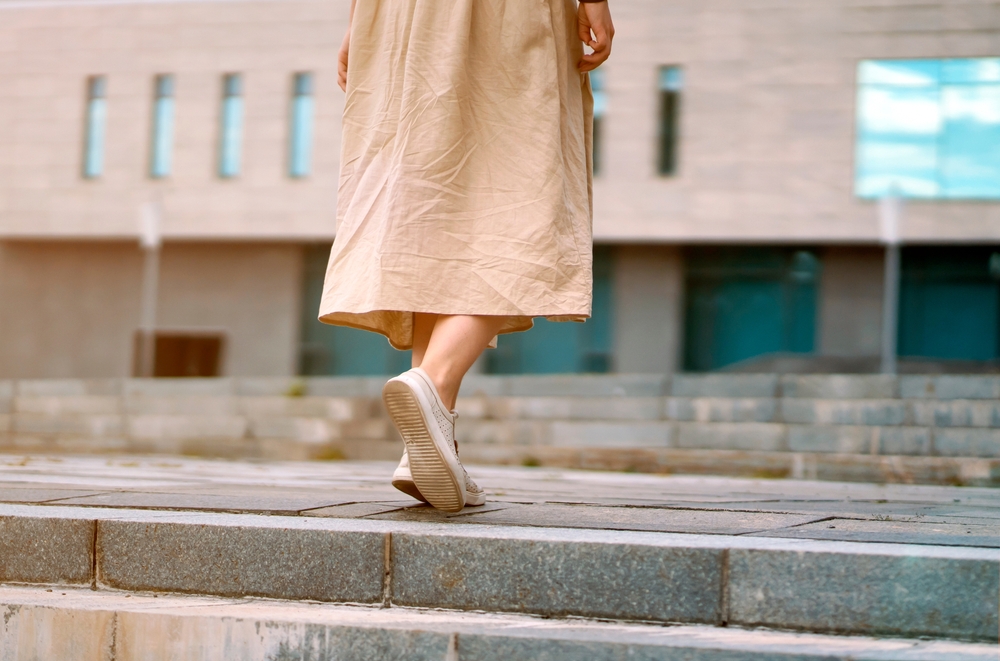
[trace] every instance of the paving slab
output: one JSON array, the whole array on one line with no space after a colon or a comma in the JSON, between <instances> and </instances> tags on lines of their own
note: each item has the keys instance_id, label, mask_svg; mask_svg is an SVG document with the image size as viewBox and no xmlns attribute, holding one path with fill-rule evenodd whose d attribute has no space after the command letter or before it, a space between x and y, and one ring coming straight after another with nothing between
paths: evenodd
<instances>
[{"instance_id":1,"label":"paving slab","mask_svg":"<svg viewBox=\"0 0 1000 661\"><path fill-rule=\"evenodd\" d=\"M79 497L72 497L59 501L65 505L72 505L153 509L237 511L285 514L352 502L358 499L350 494L330 495L301 493L283 494L249 493L208 494L203 493L149 492L117 492Z\"/></svg>"},{"instance_id":2,"label":"paving slab","mask_svg":"<svg viewBox=\"0 0 1000 661\"><path fill-rule=\"evenodd\" d=\"M860 661L996 661L998 646L991 644L835 636L700 626L663 626L539 618L521 615L464 613L395 607L382 608L203 597L84 590L69 588L47 592L42 588L0 587L0 605L6 613L0 638L0 658L114 658L120 661L182 659L186 661L309 659L407 660L554 661L561 659L695 661L851 660Z\"/></svg>"},{"instance_id":3,"label":"paving slab","mask_svg":"<svg viewBox=\"0 0 1000 661\"><path fill-rule=\"evenodd\" d=\"M68 489L38 488L30 486L22 487L18 486L4 485L0 490L0 502L9 503L42 503L74 498L99 495L101 493L91 489Z\"/></svg>"},{"instance_id":4,"label":"paving slab","mask_svg":"<svg viewBox=\"0 0 1000 661\"><path fill-rule=\"evenodd\" d=\"M478 508L467 508L458 516L448 516L429 507L408 508L374 516L372 518L406 521L420 520L427 521L447 520L451 522L524 526L577 528L608 530L622 530L719 534L745 534L803 525L821 518L816 516L754 512L626 507L608 507L581 505L565 505L545 503L533 505L509 504L482 511Z\"/></svg>"},{"instance_id":5,"label":"paving slab","mask_svg":"<svg viewBox=\"0 0 1000 661\"><path fill-rule=\"evenodd\" d=\"M490 503L509 505L504 511L467 510L461 516L440 518L436 513L408 510L388 516L423 517L430 521L470 522L478 518L506 525L581 526L701 533L739 534L780 530L821 518L874 519L872 533L882 526L893 536L892 522L928 516L945 523L956 516L991 523L1000 517L1000 490L983 488L871 484L610 473L539 468L490 467L470 466L470 470L486 491ZM0 501L71 503L95 507L256 512L278 514L300 511L324 517L323 509L331 506L330 517L361 517L389 513L398 507L384 508L381 503L419 504L392 488L388 481L395 465L387 462L257 462L148 457L33 457L0 455ZM913 529L931 544L948 544L950 532L930 527ZM818 540L827 538L823 528L814 529ZM352 503L351 509L335 509ZM529 513L538 512L534 523Z\"/></svg>"},{"instance_id":6,"label":"paving slab","mask_svg":"<svg viewBox=\"0 0 1000 661\"><path fill-rule=\"evenodd\" d=\"M108 520L97 522L97 582L116 588L242 596L258 595L276 598L367 603L381 602L383 597L383 578L386 573L383 535L361 531L344 532L276 527L242 526L237 524L211 526L206 518L203 524Z\"/></svg>"},{"instance_id":7,"label":"paving slab","mask_svg":"<svg viewBox=\"0 0 1000 661\"><path fill-rule=\"evenodd\" d=\"M71 584L90 584L92 580L95 522L81 519L49 518L0 514L0 582L56 583Z\"/></svg>"},{"instance_id":8,"label":"paving slab","mask_svg":"<svg viewBox=\"0 0 1000 661\"><path fill-rule=\"evenodd\" d=\"M591 531L591 540L552 538L519 539L505 532L484 531L475 536L407 534L392 534L392 573L391 598L394 604L502 612L525 612L549 616L576 616L681 622L720 623L722 616L720 594L723 581L724 553L722 549L631 544L620 538L618 544Z\"/></svg>"},{"instance_id":9,"label":"paving slab","mask_svg":"<svg viewBox=\"0 0 1000 661\"><path fill-rule=\"evenodd\" d=\"M868 542L883 542L909 544L940 544L952 546L966 546L1000 548L1000 523L985 525L978 523L969 523L970 519L964 519L962 523L947 523L939 521L912 520L908 521L886 520L863 520L835 518L791 528L754 533L762 536L809 539L821 539Z\"/></svg>"},{"instance_id":10,"label":"paving slab","mask_svg":"<svg viewBox=\"0 0 1000 661\"><path fill-rule=\"evenodd\" d=\"M729 556L729 616L731 622L746 626L769 626L804 630L879 635L939 636L996 641L999 627L996 599L1000 586L1000 562L970 557L925 557L919 560L917 555L868 553L855 556L819 551L815 553L753 549L731 549Z\"/></svg>"}]
</instances>

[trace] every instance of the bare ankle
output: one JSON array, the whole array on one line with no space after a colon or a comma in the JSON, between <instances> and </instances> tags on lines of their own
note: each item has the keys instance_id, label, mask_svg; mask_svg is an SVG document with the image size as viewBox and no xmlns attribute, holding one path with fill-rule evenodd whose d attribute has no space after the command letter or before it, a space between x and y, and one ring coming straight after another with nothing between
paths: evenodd
<instances>
[{"instance_id":1,"label":"bare ankle","mask_svg":"<svg viewBox=\"0 0 1000 661\"><path fill-rule=\"evenodd\" d=\"M457 396L457 388L447 373L447 369L435 369L435 366L420 365L421 367L431 379L442 401L448 409L450 411L454 409Z\"/></svg>"}]
</instances>

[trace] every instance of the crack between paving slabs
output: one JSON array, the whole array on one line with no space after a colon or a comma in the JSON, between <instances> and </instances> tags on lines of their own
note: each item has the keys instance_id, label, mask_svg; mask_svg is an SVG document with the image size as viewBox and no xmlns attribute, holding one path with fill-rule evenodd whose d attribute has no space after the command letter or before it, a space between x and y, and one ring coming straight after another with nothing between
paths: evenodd
<instances>
[{"instance_id":1,"label":"crack between paving slabs","mask_svg":"<svg viewBox=\"0 0 1000 661\"><path fill-rule=\"evenodd\" d=\"M804 526L831 520L843 519L845 517L833 516L829 516L796 524L774 528L763 529L754 531L749 531L741 533L732 533L732 536L746 536L764 533L772 533L784 530L788 530Z\"/></svg>"},{"instance_id":2,"label":"crack between paving slabs","mask_svg":"<svg viewBox=\"0 0 1000 661\"><path fill-rule=\"evenodd\" d=\"M390 608L392 604L392 569L393 565L392 560L392 532L387 532L384 537L384 566L383 589L383 595L382 608Z\"/></svg>"}]
</instances>

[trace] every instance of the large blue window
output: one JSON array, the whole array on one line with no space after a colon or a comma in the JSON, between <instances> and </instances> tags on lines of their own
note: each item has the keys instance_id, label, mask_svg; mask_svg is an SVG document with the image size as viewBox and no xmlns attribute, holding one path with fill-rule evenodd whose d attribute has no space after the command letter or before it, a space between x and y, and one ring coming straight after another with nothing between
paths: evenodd
<instances>
[{"instance_id":1,"label":"large blue window","mask_svg":"<svg viewBox=\"0 0 1000 661\"><path fill-rule=\"evenodd\" d=\"M174 122L174 81L172 75L160 75L155 78L154 89L155 94L153 112L151 155L150 162L150 176L154 178L162 178L170 175L171 171Z\"/></svg>"},{"instance_id":2,"label":"large blue window","mask_svg":"<svg viewBox=\"0 0 1000 661\"><path fill-rule=\"evenodd\" d=\"M226 74L223 79L223 93L221 119L219 160L219 175L224 178L231 178L239 175L241 162L241 146L243 126L243 111L242 80L240 74Z\"/></svg>"},{"instance_id":3,"label":"large blue window","mask_svg":"<svg viewBox=\"0 0 1000 661\"><path fill-rule=\"evenodd\" d=\"M106 78L102 76L94 76L88 79L83 168L83 176L87 178L97 178L103 173L106 117L107 112L106 101Z\"/></svg>"},{"instance_id":4,"label":"large blue window","mask_svg":"<svg viewBox=\"0 0 1000 661\"><path fill-rule=\"evenodd\" d=\"M311 73L299 73L294 76L293 83L293 93L291 109L291 117L289 153L289 175L298 178L309 176L311 170L314 114L313 77Z\"/></svg>"},{"instance_id":5,"label":"large blue window","mask_svg":"<svg viewBox=\"0 0 1000 661\"><path fill-rule=\"evenodd\" d=\"M858 73L856 174L855 189L859 197L879 197L893 192L906 197L932 199L1000 199L1000 58L920 60L876 60L861 62Z\"/></svg>"}]
</instances>

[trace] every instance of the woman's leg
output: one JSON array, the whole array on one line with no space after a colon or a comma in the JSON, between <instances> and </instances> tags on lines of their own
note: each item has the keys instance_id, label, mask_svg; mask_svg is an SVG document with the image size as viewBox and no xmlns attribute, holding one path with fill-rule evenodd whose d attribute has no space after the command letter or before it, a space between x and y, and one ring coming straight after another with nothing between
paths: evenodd
<instances>
[{"instance_id":1,"label":"woman's leg","mask_svg":"<svg viewBox=\"0 0 1000 661\"><path fill-rule=\"evenodd\" d=\"M463 377L507 320L502 316L436 315L414 314L414 338L413 365L421 367L433 381L445 405L453 410Z\"/></svg>"},{"instance_id":2,"label":"woman's leg","mask_svg":"<svg viewBox=\"0 0 1000 661\"><path fill-rule=\"evenodd\" d=\"M411 362L411 367L419 367L422 361L428 345L435 325L438 319L439 315L426 313L414 313L413 324L413 342Z\"/></svg>"}]
</instances>

